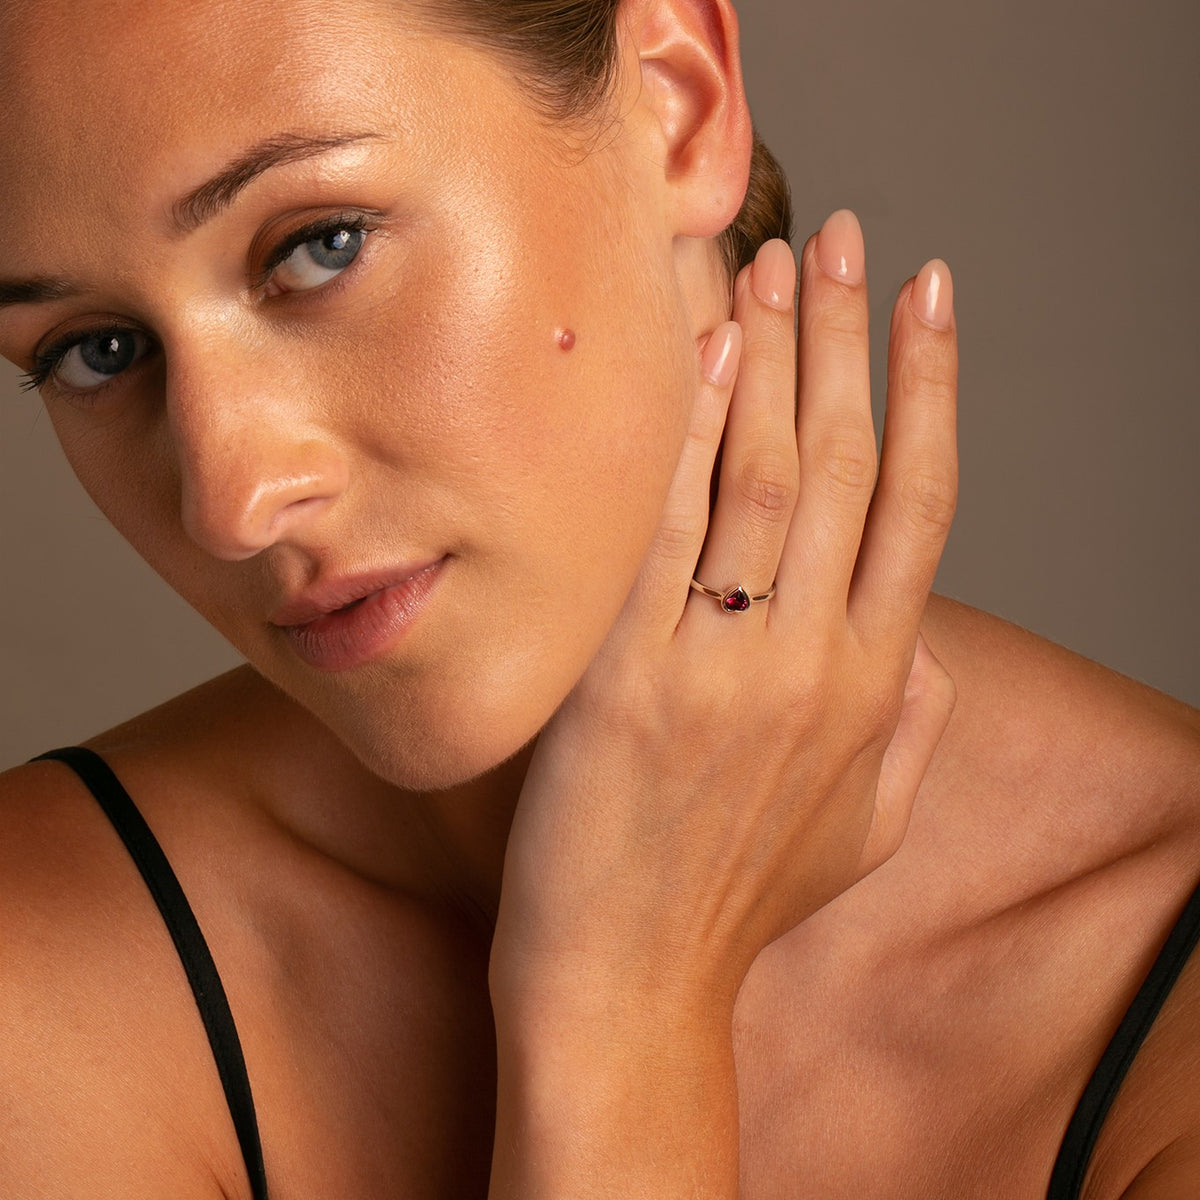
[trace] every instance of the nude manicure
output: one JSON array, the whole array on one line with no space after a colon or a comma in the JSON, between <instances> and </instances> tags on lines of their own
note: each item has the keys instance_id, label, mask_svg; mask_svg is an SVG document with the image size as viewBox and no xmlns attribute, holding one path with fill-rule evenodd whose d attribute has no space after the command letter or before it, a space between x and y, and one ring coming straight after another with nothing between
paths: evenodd
<instances>
[{"instance_id":1,"label":"nude manicure","mask_svg":"<svg viewBox=\"0 0 1200 1200\"><path fill-rule=\"evenodd\" d=\"M754 263L751 274L752 289L760 301L770 307L783 311L790 311L794 303L796 283L796 265L790 246L782 240L776 239L766 242L759 251Z\"/></svg>"},{"instance_id":2,"label":"nude manicure","mask_svg":"<svg viewBox=\"0 0 1200 1200\"><path fill-rule=\"evenodd\" d=\"M732 382L738 367L742 342L740 326L733 322L727 322L713 332L703 352L701 364L704 376L715 386L721 388L728 387Z\"/></svg>"},{"instance_id":3,"label":"nude manicure","mask_svg":"<svg viewBox=\"0 0 1200 1200\"><path fill-rule=\"evenodd\" d=\"M954 301L952 276L947 265L943 260L935 259L924 265L915 282L910 297L910 304L915 314L928 325L938 329L948 329L951 325Z\"/></svg>"},{"instance_id":4,"label":"nude manicure","mask_svg":"<svg viewBox=\"0 0 1200 1200\"><path fill-rule=\"evenodd\" d=\"M830 277L850 286L856 286L862 283L865 277L865 250L862 232L858 220L850 210L842 209L836 211L829 216L818 235L816 247L816 259L821 270Z\"/></svg>"}]
</instances>

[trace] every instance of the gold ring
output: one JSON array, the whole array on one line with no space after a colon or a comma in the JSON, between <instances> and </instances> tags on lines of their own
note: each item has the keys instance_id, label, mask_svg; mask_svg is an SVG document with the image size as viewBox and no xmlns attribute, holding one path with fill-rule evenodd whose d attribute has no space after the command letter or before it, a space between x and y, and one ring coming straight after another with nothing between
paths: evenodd
<instances>
[{"instance_id":1,"label":"gold ring","mask_svg":"<svg viewBox=\"0 0 1200 1200\"><path fill-rule=\"evenodd\" d=\"M719 602L723 612L730 614L745 613L753 604L766 603L777 593L774 583L765 594L752 595L741 583L725 591L721 591L708 587L692 577L690 587L704 595Z\"/></svg>"}]
</instances>

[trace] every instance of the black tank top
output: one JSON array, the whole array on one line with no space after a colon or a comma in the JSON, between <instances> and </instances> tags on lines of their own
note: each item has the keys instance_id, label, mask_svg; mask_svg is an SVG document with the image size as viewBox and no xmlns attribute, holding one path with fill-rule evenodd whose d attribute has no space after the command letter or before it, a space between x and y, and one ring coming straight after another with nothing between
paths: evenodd
<instances>
[{"instance_id":1,"label":"black tank top","mask_svg":"<svg viewBox=\"0 0 1200 1200\"><path fill-rule=\"evenodd\" d=\"M267 1200L268 1194L257 1119L241 1045L223 986L193 911L163 851L127 792L101 757L88 749L76 747L52 751L39 758L59 760L72 768L90 790L123 841L157 905L183 965L210 1044L245 1163L253 1200Z\"/></svg>"},{"instance_id":2,"label":"black tank top","mask_svg":"<svg viewBox=\"0 0 1200 1200\"><path fill-rule=\"evenodd\" d=\"M1078 1200L1089 1163L1105 1119L1131 1065L1200 937L1200 890L1199 886L1191 896L1085 1087L1065 1134L1049 1185L1047 1200Z\"/></svg>"},{"instance_id":3,"label":"black tank top","mask_svg":"<svg viewBox=\"0 0 1200 1200\"><path fill-rule=\"evenodd\" d=\"M73 769L96 798L129 851L157 905L183 963L210 1044L244 1158L254 1200L267 1200L267 1188L255 1110L240 1042L220 978L190 906L162 850L132 800L103 759L90 750L76 747L52 751L39 757L61 761ZM1047 1200L1078 1200L1088 1165L1106 1116L1135 1057L1200 936L1200 886L1188 902L1085 1087L1066 1132L1048 1185Z\"/></svg>"}]
</instances>

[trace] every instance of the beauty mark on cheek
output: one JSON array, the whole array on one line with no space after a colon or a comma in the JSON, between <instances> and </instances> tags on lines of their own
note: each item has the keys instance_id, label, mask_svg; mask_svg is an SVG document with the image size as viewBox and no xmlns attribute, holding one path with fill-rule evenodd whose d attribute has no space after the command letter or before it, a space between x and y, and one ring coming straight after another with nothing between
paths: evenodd
<instances>
[{"instance_id":1,"label":"beauty mark on cheek","mask_svg":"<svg viewBox=\"0 0 1200 1200\"><path fill-rule=\"evenodd\" d=\"M577 341L576 333L570 329L564 329L559 331L557 336L558 346L565 352L569 352L573 350Z\"/></svg>"}]
</instances>

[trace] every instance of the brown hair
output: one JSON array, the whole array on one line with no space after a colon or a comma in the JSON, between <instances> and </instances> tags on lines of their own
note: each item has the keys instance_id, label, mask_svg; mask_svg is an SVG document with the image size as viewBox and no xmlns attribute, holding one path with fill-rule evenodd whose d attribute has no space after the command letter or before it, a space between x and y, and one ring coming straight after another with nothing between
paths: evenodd
<instances>
[{"instance_id":1,"label":"brown hair","mask_svg":"<svg viewBox=\"0 0 1200 1200\"><path fill-rule=\"evenodd\" d=\"M419 0L417 5L441 30L486 47L509 58L535 106L551 119L573 121L595 116L611 93L617 66L617 17L621 0ZM783 169L756 133L746 195L739 215L720 237L719 247L731 280L751 260L763 243L778 236L789 240L792 234L791 192Z\"/></svg>"}]
</instances>

